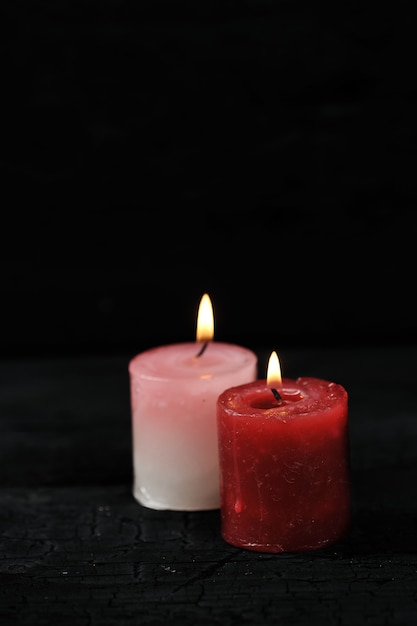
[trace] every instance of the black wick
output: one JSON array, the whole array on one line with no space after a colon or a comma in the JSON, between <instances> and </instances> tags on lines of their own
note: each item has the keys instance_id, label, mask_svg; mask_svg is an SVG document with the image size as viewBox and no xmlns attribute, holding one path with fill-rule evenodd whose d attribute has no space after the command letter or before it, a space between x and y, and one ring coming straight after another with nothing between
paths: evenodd
<instances>
[{"instance_id":1,"label":"black wick","mask_svg":"<svg viewBox=\"0 0 417 626\"><path fill-rule=\"evenodd\" d=\"M275 388L271 388L271 390L276 400L280 403L282 400L281 396Z\"/></svg>"},{"instance_id":2,"label":"black wick","mask_svg":"<svg viewBox=\"0 0 417 626\"><path fill-rule=\"evenodd\" d=\"M200 357L204 352L206 349L208 345L209 341L205 341L202 346L200 350L196 356L196 357Z\"/></svg>"}]
</instances>

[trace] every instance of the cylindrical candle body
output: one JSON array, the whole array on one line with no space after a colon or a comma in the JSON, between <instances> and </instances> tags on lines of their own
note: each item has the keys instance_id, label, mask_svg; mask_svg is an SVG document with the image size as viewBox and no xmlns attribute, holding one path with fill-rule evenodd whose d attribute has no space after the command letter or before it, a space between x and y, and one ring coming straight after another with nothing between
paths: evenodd
<instances>
[{"instance_id":1,"label":"cylindrical candle body","mask_svg":"<svg viewBox=\"0 0 417 626\"><path fill-rule=\"evenodd\" d=\"M343 539L349 531L351 503L350 494L348 417L348 394L341 385L314 378L300 378L296 380L285 379L276 388L281 397L281 402L277 401L265 381L257 381L226 390L219 396L217 407L220 479L222 537L231 545L262 552L287 552L317 549Z\"/></svg>"},{"instance_id":2,"label":"cylindrical candle body","mask_svg":"<svg viewBox=\"0 0 417 626\"><path fill-rule=\"evenodd\" d=\"M143 506L156 509L187 510L204 510L220 508L219 481L219 469L216 416L216 403L219 395L225 388L255 380L257 371L257 357L252 351L240 346L219 342L210 342L204 352L198 357L199 344L192 342L158 347L139 354L129 362L133 439L134 496Z\"/></svg>"}]
</instances>

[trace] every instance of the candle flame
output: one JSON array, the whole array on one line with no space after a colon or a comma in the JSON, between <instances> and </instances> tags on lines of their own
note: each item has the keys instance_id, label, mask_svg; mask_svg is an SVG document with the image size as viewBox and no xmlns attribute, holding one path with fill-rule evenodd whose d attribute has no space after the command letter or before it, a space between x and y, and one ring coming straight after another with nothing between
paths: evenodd
<instances>
[{"instance_id":1,"label":"candle flame","mask_svg":"<svg viewBox=\"0 0 417 626\"><path fill-rule=\"evenodd\" d=\"M267 385L270 387L274 387L274 386L282 383L281 370L279 360L276 352L274 350L270 355L269 359L267 373Z\"/></svg>"},{"instance_id":2,"label":"candle flame","mask_svg":"<svg viewBox=\"0 0 417 626\"><path fill-rule=\"evenodd\" d=\"M208 294L204 294L201 299L198 311L196 336L197 342L202 342L212 341L214 334L214 318L212 304Z\"/></svg>"}]
</instances>

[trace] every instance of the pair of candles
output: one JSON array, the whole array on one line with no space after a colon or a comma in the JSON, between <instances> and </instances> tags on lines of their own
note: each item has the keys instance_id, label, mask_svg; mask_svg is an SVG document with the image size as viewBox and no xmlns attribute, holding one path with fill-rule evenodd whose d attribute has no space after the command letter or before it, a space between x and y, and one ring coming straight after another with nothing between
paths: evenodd
<instances>
[{"instance_id":1,"label":"pair of candles","mask_svg":"<svg viewBox=\"0 0 417 626\"><path fill-rule=\"evenodd\" d=\"M348 534L350 523L350 496L347 392L341 385L315 378L282 379L277 353L271 352L266 380L257 380L257 356L250 350L240 346L214 341L214 318L210 298L204 293L198 312L196 341L153 348L136 356L129 363L131 394L133 441L134 497L146 508L190 511L220 508L222 535L225 541L238 547L264 552L285 552L317 549L341 540Z\"/></svg>"}]
</instances>

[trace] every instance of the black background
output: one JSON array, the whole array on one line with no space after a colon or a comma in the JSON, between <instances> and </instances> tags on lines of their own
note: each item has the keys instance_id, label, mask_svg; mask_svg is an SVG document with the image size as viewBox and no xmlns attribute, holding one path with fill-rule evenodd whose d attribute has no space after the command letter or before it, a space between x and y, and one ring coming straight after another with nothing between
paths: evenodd
<instances>
[{"instance_id":1,"label":"black background","mask_svg":"<svg viewBox=\"0 0 417 626\"><path fill-rule=\"evenodd\" d=\"M0 257L2 306L0 347L3 354L138 351L159 343L194 340L197 308L203 292L210 293L215 313L215 339L279 350L287 346L414 343L416 327L414 300L416 90L412 56L415 36L407 2L375 8L361 3L259 2L66 1L54 2L2 2L5 54L3 58L3 188Z\"/></svg>"}]
</instances>

